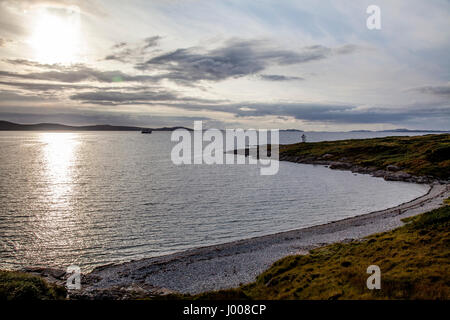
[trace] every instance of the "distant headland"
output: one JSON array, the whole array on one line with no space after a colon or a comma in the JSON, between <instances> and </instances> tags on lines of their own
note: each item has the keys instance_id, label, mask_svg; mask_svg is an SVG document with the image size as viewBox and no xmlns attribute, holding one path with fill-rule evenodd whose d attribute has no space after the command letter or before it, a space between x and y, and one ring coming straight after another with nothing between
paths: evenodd
<instances>
[{"instance_id":1,"label":"distant headland","mask_svg":"<svg viewBox=\"0 0 450 320\"><path fill-rule=\"evenodd\" d=\"M417 129L413 129L399 128L399 129L379 130L380 131L364 130L353 130L349 132L353 132L377 132L395 132L406 133L410 132L415 133L443 133L450 132L447 130L429 130Z\"/></svg>"},{"instance_id":2,"label":"distant headland","mask_svg":"<svg viewBox=\"0 0 450 320\"><path fill-rule=\"evenodd\" d=\"M105 124L106 125L73 126L53 123L24 124L19 124L11 122L5 121L0 120L0 131L141 131L145 127L123 126L117 126ZM147 128L153 131L172 131L177 129L181 129L192 130L191 128L179 127Z\"/></svg>"}]
</instances>

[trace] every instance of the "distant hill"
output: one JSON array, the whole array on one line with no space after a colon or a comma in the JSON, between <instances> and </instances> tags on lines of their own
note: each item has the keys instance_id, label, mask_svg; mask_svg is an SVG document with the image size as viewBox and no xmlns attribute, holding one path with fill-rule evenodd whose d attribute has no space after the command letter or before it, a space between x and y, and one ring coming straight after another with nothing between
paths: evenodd
<instances>
[{"instance_id":1,"label":"distant hill","mask_svg":"<svg viewBox=\"0 0 450 320\"><path fill-rule=\"evenodd\" d=\"M284 129L279 131L283 132L304 132L303 130L295 129Z\"/></svg>"},{"instance_id":2,"label":"distant hill","mask_svg":"<svg viewBox=\"0 0 450 320\"><path fill-rule=\"evenodd\" d=\"M357 130L347 131L350 132L362 133L371 132L403 132L422 133L445 133L450 132L450 131L440 130L417 130L402 128L398 128L400 129L394 129L377 131L367 130Z\"/></svg>"},{"instance_id":3,"label":"distant hill","mask_svg":"<svg viewBox=\"0 0 450 320\"><path fill-rule=\"evenodd\" d=\"M347 132L360 133L369 133L374 131L371 130L352 130Z\"/></svg>"},{"instance_id":4,"label":"distant hill","mask_svg":"<svg viewBox=\"0 0 450 320\"><path fill-rule=\"evenodd\" d=\"M19 124L0 120L0 131L141 131L143 127L124 126L102 125L80 126L73 126L58 124L50 123L28 124ZM188 128L182 127L164 127L162 128L148 128L154 131L172 131L178 129L193 130Z\"/></svg>"},{"instance_id":5,"label":"distant hill","mask_svg":"<svg viewBox=\"0 0 450 320\"><path fill-rule=\"evenodd\" d=\"M377 131L380 132L423 132L440 133L445 133L450 131L446 130L448 131L442 130L415 130L403 128L398 128L400 129L395 129L387 130Z\"/></svg>"}]
</instances>

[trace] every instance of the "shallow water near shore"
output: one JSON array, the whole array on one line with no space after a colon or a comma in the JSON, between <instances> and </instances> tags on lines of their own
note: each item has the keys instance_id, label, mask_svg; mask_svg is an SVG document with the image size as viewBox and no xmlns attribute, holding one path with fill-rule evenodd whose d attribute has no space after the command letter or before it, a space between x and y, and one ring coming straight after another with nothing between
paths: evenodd
<instances>
[{"instance_id":1,"label":"shallow water near shore","mask_svg":"<svg viewBox=\"0 0 450 320\"><path fill-rule=\"evenodd\" d=\"M198 247L311 226L391 207L426 194L429 186L398 182L389 182L366 175L355 175L351 172L332 170L324 167L281 162L278 174L273 176L260 176L258 166L240 165L208 165L176 166L171 163L170 152L174 144L170 142L170 133L158 132L148 135L132 132L84 132L62 133L24 132L0 132L0 268L15 269L27 266L42 266L63 268L75 263L86 271L103 264L161 255ZM367 133L332 134L318 133L307 133L309 141L372 137ZM299 140L300 133L281 133L281 143L291 143Z\"/></svg>"}]
</instances>

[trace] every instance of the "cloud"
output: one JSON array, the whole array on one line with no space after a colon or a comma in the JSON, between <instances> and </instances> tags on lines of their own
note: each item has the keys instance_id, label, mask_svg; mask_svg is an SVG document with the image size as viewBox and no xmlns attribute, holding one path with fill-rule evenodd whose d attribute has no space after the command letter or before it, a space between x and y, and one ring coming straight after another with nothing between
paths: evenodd
<instances>
[{"instance_id":1,"label":"cloud","mask_svg":"<svg viewBox=\"0 0 450 320\"><path fill-rule=\"evenodd\" d=\"M269 66L274 65L288 65L305 63L325 59L335 54L347 54L353 52L356 47L350 47L346 46L334 49L319 45L304 47L300 52L288 50L277 49L267 45L267 42L259 40L228 40L223 47L201 52L198 48L179 49L153 57L145 62L136 64L136 68L140 70L158 69L166 72L161 78L169 79L179 82L199 81L201 80L218 81L233 78L237 78L258 73L264 70Z\"/></svg>"},{"instance_id":2,"label":"cloud","mask_svg":"<svg viewBox=\"0 0 450 320\"><path fill-rule=\"evenodd\" d=\"M295 76L274 75L272 74L262 74L258 76L263 80L270 81L298 81L305 80L304 78Z\"/></svg>"},{"instance_id":3,"label":"cloud","mask_svg":"<svg viewBox=\"0 0 450 320\"><path fill-rule=\"evenodd\" d=\"M128 49L124 50L120 51L122 52L106 55L108 56L105 56L104 60L113 60L125 63L129 61L129 57L132 55L132 51Z\"/></svg>"},{"instance_id":4,"label":"cloud","mask_svg":"<svg viewBox=\"0 0 450 320\"><path fill-rule=\"evenodd\" d=\"M154 102L164 102L168 105L172 103L182 102L199 103L209 103L214 104L224 101L197 98L182 96L177 93L163 90L145 91L123 92L125 91L114 91L96 90L98 91L93 91L78 93L70 96L70 99L81 101L84 103L104 105L150 104Z\"/></svg>"},{"instance_id":5,"label":"cloud","mask_svg":"<svg viewBox=\"0 0 450 320\"><path fill-rule=\"evenodd\" d=\"M120 42L112 46L113 49L119 49L124 47L128 44L125 42Z\"/></svg>"},{"instance_id":6,"label":"cloud","mask_svg":"<svg viewBox=\"0 0 450 320\"><path fill-rule=\"evenodd\" d=\"M113 52L107 55L103 60L113 60L118 61L124 63L136 63L142 61L147 53L148 49L158 46L161 37L159 36L146 37L142 42L137 44L131 45L126 42L120 42L116 44L112 47Z\"/></svg>"},{"instance_id":7,"label":"cloud","mask_svg":"<svg viewBox=\"0 0 450 320\"><path fill-rule=\"evenodd\" d=\"M53 66L54 70L39 72L20 73L5 71L0 71L0 76L3 77L34 80L53 81L57 81L67 83L75 83L85 81L94 81L107 83L122 82L157 82L159 79L153 76L139 75L130 75L118 70L110 71L100 71L81 64L69 67L65 67L57 65L42 65L36 64L34 66L45 67L51 69ZM33 63L23 59L23 65L32 65ZM21 60L15 60L15 63L19 64Z\"/></svg>"},{"instance_id":8,"label":"cloud","mask_svg":"<svg viewBox=\"0 0 450 320\"><path fill-rule=\"evenodd\" d=\"M0 39L0 47L5 47L7 43L12 42L12 40L1 38Z\"/></svg>"},{"instance_id":9,"label":"cloud","mask_svg":"<svg viewBox=\"0 0 450 320\"><path fill-rule=\"evenodd\" d=\"M448 119L448 104L411 105L400 107L373 107L348 104L287 103L229 103L225 101L218 101L185 97L179 96L175 93L161 92L124 93L116 92L89 92L91 93L78 94L70 97L75 100L80 100L86 103L102 105L153 105L174 107L187 111L218 112L228 113L242 119L250 117L254 118L271 116L285 118L292 118L309 122L344 124L365 124L398 123L415 119Z\"/></svg>"},{"instance_id":10,"label":"cloud","mask_svg":"<svg viewBox=\"0 0 450 320\"><path fill-rule=\"evenodd\" d=\"M247 107L245 106L241 107L238 109L241 111L254 111L257 109Z\"/></svg>"},{"instance_id":11,"label":"cloud","mask_svg":"<svg viewBox=\"0 0 450 320\"><path fill-rule=\"evenodd\" d=\"M82 100L87 103L103 103L107 102L112 104L115 103L119 104L124 103L136 103L146 101L150 102L153 101L166 101L177 100L178 98L175 94L168 92L136 92L128 93L130 92L112 91L95 91L89 92L75 94L70 97L73 100Z\"/></svg>"},{"instance_id":12,"label":"cloud","mask_svg":"<svg viewBox=\"0 0 450 320\"><path fill-rule=\"evenodd\" d=\"M50 97L43 95L23 94L23 93L11 90L0 90L0 94L1 100L2 103L14 101L17 102L34 102L43 101L49 99Z\"/></svg>"},{"instance_id":13,"label":"cloud","mask_svg":"<svg viewBox=\"0 0 450 320\"><path fill-rule=\"evenodd\" d=\"M72 94L69 99L87 104L101 106L143 105L150 107L154 106L176 108L180 110L179 114L194 112L209 119L208 115L218 112L229 115L229 119L235 118L238 123L247 119L262 120L268 117L289 120L295 119L308 123L333 124L337 125L350 124L402 124L409 123L438 122L444 127L448 127L450 123L448 104L442 103L384 107L364 106L349 104L286 103L229 103L225 101L218 101L194 98L182 96L175 92L161 90L128 92L109 90L104 91L100 90ZM1 111L6 112L5 106L12 106L10 102L29 103L50 102L52 97L41 94L32 95L10 90L2 90L0 94L4 103ZM57 111L64 112L67 108L52 108L47 112L42 106L38 108L43 115ZM117 120L122 117L126 120L113 123L131 124L126 119L128 115L119 113ZM67 109L78 113L77 108L69 107ZM168 115L166 119L169 123L172 116ZM101 109L91 109L101 114ZM151 112L151 108L145 108L146 112ZM22 106L19 110L24 110L27 108ZM106 113L112 112L110 108ZM15 106L12 110L18 110Z\"/></svg>"},{"instance_id":14,"label":"cloud","mask_svg":"<svg viewBox=\"0 0 450 320\"><path fill-rule=\"evenodd\" d=\"M40 92L45 91L57 91L69 89L79 90L82 89L93 89L97 87L86 85L70 85L62 84L46 83L26 82L22 82L0 81L0 85L15 87L30 91L36 91Z\"/></svg>"},{"instance_id":15,"label":"cloud","mask_svg":"<svg viewBox=\"0 0 450 320\"><path fill-rule=\"evenodd\" d=\"M442 86L424 86L411 89L409 90L411 91L420 92L420 93L436 95L441 96L450 96L450 85L444 85Z\"/></svg>"},{"instance_id":16,"label":"cloud","mask_svg":"<svg viewBox=\"0 0 450 320\"><path fill-rule=\"evenodd\" d=\"M63 70L64 66L57 64L42 64L38 62L24 59L4 59L3 61L16 66L21 66L39 68L44 69Z\"/></svg>"},{"instance_id":17,"label":"cloud","mask_svg":"<svg viewBox=\"0 0 450 320\"><path fill-rule=\"evenodd\" d=\"M151 36L153 37L149 37L144 40L145 44L143 48L144 49L145 49L157 46L161 37L159 36Z\"/></svg>"},{"instance_id":18,"label":"cloud","mask_svg":"<svg viewBox=\"0 0 450 320\"><path fill-rule=\"evenodd\" d=\"M387 123L397 123L418 118L440 118L449 116L449 109L447 104L414 105L384 108L378 107L362 107L358 105L334 104L296 103L277 104L273 103L263 104L250 104L246 103L245 107L251 109L242 110L239 105L231 106L228 109L233 109L238 117L243 117L254 116L259 117L271 115L274 116L285 116L312 122L323 122L345 124L364 124Z\"/></svg>"},{"instance_id":19,"label":"cloud","mask_svg":"<svg viewBox=\"0 0 450 320\"><path fill-rule=\"evenodd\" d=\"M189 86L200 80L219 81L231 78L237 78L260 73L270 66L275 65L287 65L298 64L325 59L336 54L348 54L354 51L356 47L347 45L342 47L333 48L317 45L302 48L299 52L272 48L265 41L257 40L231 40L226 42L224 46L200 53L195 48L181 49L158 55L144 62L135 64L136 69L143 71L151 70L160 72L154 75L130 75L118 70L108 71L100 71L82 64L70 66L41 64L36 62L22 59L10 59L4 60L12 65L33 67L47 70L24 73L20 73L5 71L0 71L0 76L14 78L73 83L84 81L113 82L156 82L166 79ZM105 60L114 60L123 62L136 61L140 56L145 55L146 49L156 46L161 37L156 35L144 40L138 47L132 48L125 42L120 42L113 46L119 50L105 57ZM268 81L281 81L304 80L301 77L265 74L261 74L258 78Z\"/></svg>"},{"instance_id":20,"label":"cloud","mask_svg":"<svg viewBox=\"0 0 450 320\"><path fill-rule=\"evenodd\" d=\"M0 0L0 4L12 9L20 11L29 10L38 7L44 7L54 9L61 9L81 12L86 14L90 14L102 16L106 15L104 8L101 6L97 0Z\"/></svg>"}]
</instances>

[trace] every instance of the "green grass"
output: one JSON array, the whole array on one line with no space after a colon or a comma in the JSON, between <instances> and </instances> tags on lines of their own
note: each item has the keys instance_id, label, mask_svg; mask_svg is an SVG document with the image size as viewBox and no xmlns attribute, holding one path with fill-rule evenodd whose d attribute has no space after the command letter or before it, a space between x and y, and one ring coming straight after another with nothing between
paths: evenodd
<instances>
[{"instance_id":1,"label":"green grass","mask_svg":"<svg viewBox=\"0 0 450 320\"><path fill-rule=\"evenodd\" d=\"M344 244L338 243L318 248L305 255L288 256L276 262L266 271L257 277L255 282L235 289L204 293L196 296L176 295L165 297L165 299L208 299L212 300L231 299L450 299L450 206L446 206L405 220L406 225L392 231L373 235L359 241ZM368 290L365 282L369 276L366 272L367 266L375 264L381 268L381 290Z\"/></svg>"},{"instance_id":2,"label":"green grass","mask_svg":"<svg viewBox=\"0 0 450 320\"><path fill-rule=\"evenodd\" d=\"M450 205L450 197L446 199L444 201L445 206L446 205Z\"/></svg>"},{"instance_id":3,"label":"green grass","mask_svg":"<svg viewBox=\"0 0 450 320\"><path fill-rule=\"evenodd\" d=\"M0 300L56 300L65 299L67 292L64 287L53 285L48 283L41 278L40 277L24 273L13 271L0 271Z\"/></svg>"},{"instance_id":4,"label":"green grass","mask_svg":"<svg viewBox=\"0 0 450 320\"><path fill-rule=\"evenodd\" d=\"M435 134L430 135L407 137L390 137L370 139L360 139L333 141L328 141L312 143L302 143L280 146L280 155L307 157L317 159L326 154L333 155L326 160L336 161L346 157L345 162L366 167L374 167L378 169L385 169L389 165L395 165L400 167L407 173L420 176L430 176L442 179L450 179L450 134Z\"/></svg>"}]
</instances>

